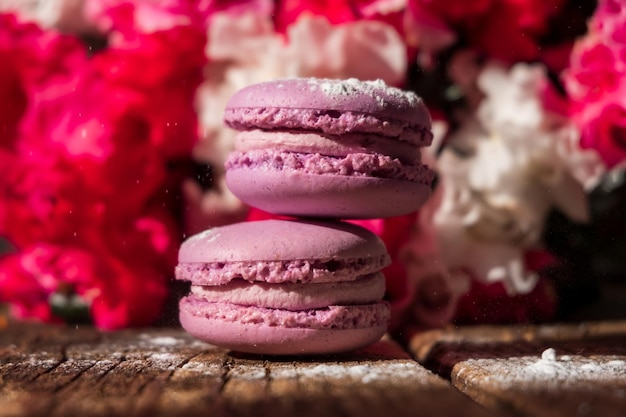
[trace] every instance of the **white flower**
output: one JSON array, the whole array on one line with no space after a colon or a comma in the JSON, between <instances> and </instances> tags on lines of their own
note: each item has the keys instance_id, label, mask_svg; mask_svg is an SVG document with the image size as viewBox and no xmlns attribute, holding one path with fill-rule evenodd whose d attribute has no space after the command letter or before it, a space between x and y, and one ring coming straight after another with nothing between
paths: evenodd
<instances>
[{"instance_id":1,"label":"white flower","mask_svg":"<svg viewBox=\"0 0 626 417\"><path fill-rule=\"evenodd\" d=\"M547 213L555 206L574 221L585 222L588 216L585 192L582 184L573 176L570 151L572 150L572 128L560 117L544 110L541 100L541 93L547 82L542 67L518 64L509 71L494 65L486 66L477 81L485 96L474 117L468 118L458 131L449 138L448 143L437 162L443 196L432 218L444 262L451 269L467 267L481 280L488 282L502 282L510 294L527 293L534 288L537 277L524 267L523 254L525 250L539 246Z\"/></svg>"},{"instance_id":2,"label":"white flower","mask_svg":"<svg viewBox=\"0 0 626 417\"><path fill-rule=\"evenodd\" d=\"M45 28L55 28L65 32L78 33L85 33L93 31L93 27L87 20L85 16L85 4L87 0L0 0L0 12L6 11L16 13L23 19L27 21L33 21Z\"/></svg>"}]
</instances>

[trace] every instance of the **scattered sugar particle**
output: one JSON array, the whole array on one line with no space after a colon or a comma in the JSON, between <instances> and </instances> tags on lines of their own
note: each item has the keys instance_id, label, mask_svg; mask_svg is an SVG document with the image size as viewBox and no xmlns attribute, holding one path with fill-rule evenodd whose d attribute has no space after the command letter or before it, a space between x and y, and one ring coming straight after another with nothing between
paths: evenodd
<instances>
[{"instance_id":1,"label":"scattered sugar particle","mask_svg":"<svg viewBox=\"0 0 626 417\"><path fill-rule=\"evenodd\" d=\"M200 373L204 375L211 376L220 376L223 372L221 364L212 363L194 362L189 362L180 367L184 370Z\"/></svg>"},{"instance_id":2,"label":"scattered sugar particle","mask_svg":"<svg viewBox=\"0 0 626 417\"><path fill-rule=\"evenodd\" d=\"M179 359L179 356L171 353L155 353L150 356L150 360L151 359L159 361L175 361Z\"/></svg>"},{"instance_id":3,"label":"scattered sugar particle","mask_svg":"<svg viewBox=\"0 0 626 417\"><path fill-rule=\"evenodd\" d=\"M266 370L262 367L242 366L238 367L231 368L229 375L230 379L255 380L262 380L266 378Z\"/></svg>"},{"instance_id":4,"label":"scattered sugar particle","mask_svg":"<svg viewBox=\"0 0 626 417\"><path fill-rule=\"evenodd\" d=\"M164 370L173 370L176 368L176 364L181 361L181 356L169 353L156 353L151 355L148 359L150 360L153 367Z\"/></svg>"},{"instance_id":5,"label":"scattered sugar particle","mask_svg":"<svg viewBox=\"0 0 626 417\"><path fill-rule=\"evenodd\" d=\"M52 359L41 359L33 357L31 357L27 361L17 364L20 365L24 364L31 365L37 367L51 367L56 366L59 362L58 360Z\"/></svg>"},{"instance_id":6,"label":"scattered sugar particle","mask_svg":"<svg viewBox=\"0 0 626 417\"><path fill-rule=\"evenodd\" d=\"M553 348L549 348L545 350L544 350L541 356L541 359L547 361L556 361L556 352Z\"/></svg>"},{"instance_id":7,"label":"scattered sugar particle","mask_svg":"<svg viewBox=\"0 0 626 417\"><path fill-rule=\"evenodd\" d=\"M190 345L190 347L196 348L213 349L219 349L215 346L199 340L194 340Z\"/></svg>"},{"instance_id":8,"label":"scattered sugar particle","mask_svg":"<svg viewBox=\"0 0 626 417\"><path fill-rule=\"evenodd\" d=\"M196 235L196 241L211 242L219 238L221 234L221 232L220 232L214 228L213 228L203 231Z\"/></svg>"},{"instance_id":9,"label":"scattered sugar particle","mask_svg":"<svg viewBox=\"0 0 626 417\"><path fill-rule=\"evenodd\" d=\"M281 367L279 368L273 368L272 367L270 376L274 379L297 379L298 375L297 370L293 367Z\"/></svg>"},{"instance_id":10,"label":"scattered sugar particle","mask_svg":"<svg viewBox=\"0 0 626 417\"><path fill-rule=\"evenodd\" d=\"M168 346L173 346L178 345L183 343L183 341L179 339L172 337L165 336L163 337L155 337L151 339L150 338L150 343L155 344L153 345Z\"/></svg>"}]
</instances>

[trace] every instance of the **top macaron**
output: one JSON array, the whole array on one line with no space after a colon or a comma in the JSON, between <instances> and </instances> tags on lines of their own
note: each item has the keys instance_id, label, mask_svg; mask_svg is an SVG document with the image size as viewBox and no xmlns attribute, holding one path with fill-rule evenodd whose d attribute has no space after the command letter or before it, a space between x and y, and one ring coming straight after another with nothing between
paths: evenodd
<instances>
[{"instance_id":1,"label":"top macaron","mask_svg":"<svg viewBox=\"0 0 626 417\"><path fill-rule=\"evenodd\" d=\"M416 211L429 196L433 172L421 162L420 148L429 145L432 140L430 116L423 102L415 93L388 86L382 81L337 80L309 78L296 78L277 80L248 86L234 94L227 104L224 117L226 125L240 131L235 140L235 150L226 161L226 183L233 193L247 204L275 214L297 216L343 218L379 218L397 216Z\"/></svg>"},{"instance_id":2,"label":"top macaron","mask_svg":"<svg viewBox=\"0 0 626 417\"><path fill-rule=\"evenodd\" d=\"M388 86L382 80L370 81L361 81L353 78L345 80L306 78L293 78L255 84L242 89L233 95L226 106L224 118L226 125L237 130L261 129L268 130L280 130L289 129L318 131L333 135L339 135L350 132L375 134L394 138L412 143L418 146L428 146L432 140L430 115L422 100L415 93Z\"/></svg>"}]
</instances>

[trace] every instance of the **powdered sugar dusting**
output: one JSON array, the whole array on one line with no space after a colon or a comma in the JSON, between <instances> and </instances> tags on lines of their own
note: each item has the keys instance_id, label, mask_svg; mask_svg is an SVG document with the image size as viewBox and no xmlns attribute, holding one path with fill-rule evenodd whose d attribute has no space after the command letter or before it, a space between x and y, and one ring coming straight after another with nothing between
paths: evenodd
<instances>
[{"instance_id":1,"label":"powdered sugar dusting","mask_svg":"<svg viewBox=\"0 0 626 417\"><path fill-rule=\"evenodd\" d=\"M297 368L297 373L301 380L305 380L310 379L314 380L325 379L347 379L365 384L380 382L399 384L414 383L426 383L432 375L415 363L407 361L386 361L363 364L352 365L339 363L300 365Z\"/></svg>"},{"instance_id":2,"label":"powdered sugar dusting","mask_svg":"<svg viewBox=\"0 0 626 417\"><path fill-rule=\"evenodd\" d=\"M221 363L205 362L193 361L184 364L181 368L182 370L196 373L200 373L204 375L211 376L219 376L223 371Z\"/></svg>"},{"instance_id":3,"label":"powdered sugar dusting","mask_svg":"<svg viewBox=\"0 0 626 417\"><path fill-rule=\"evenodd\" d=\"M172 337L166 336L162 336L160 337L156 337L152 338L149 340L152 344L160 346L174 346L179 345L185 343L185 341L181 339L179 339Z\"/></svg>"},{"instance_id":4,"label":"powdered sugar dusting","mask_svg":"<svg viewBox=\"0 0 626 417\"><path fill-rule=\"evenodd\" d=\"M566 355L558 356L553 348L549 348L542 353L540 358L534 357L526 357L495 359L474 359L463 362L458 365L453 378L463 380L465 384L495 387L499 389L510 388L521 389L560 389L564 387L586 387L590 389L597 387L609 387L626 386L626 358L622 356L595 356L587 357L576 355Z\"/></svg>"},{"instance_id":5,"label":"powdered sugar dusting","mask_svg":"<svg viewBox=\"0 0 626 417\"><path fill-rule=\"evenodd\" d=\"M366 94L374 98L380 107L385 107L387 104L387 98L391 97L398 100L404 100L411 106L416 106L419 102L419 98L415 93L388 86L383 80L379 79L372 81L363 81L353 78L344 80L322 79L310 78L307 82L311 91L315 91L319 88L322 91L329 97L334 97L347 96L357 94Z\"/></svg>"}]
</instances>

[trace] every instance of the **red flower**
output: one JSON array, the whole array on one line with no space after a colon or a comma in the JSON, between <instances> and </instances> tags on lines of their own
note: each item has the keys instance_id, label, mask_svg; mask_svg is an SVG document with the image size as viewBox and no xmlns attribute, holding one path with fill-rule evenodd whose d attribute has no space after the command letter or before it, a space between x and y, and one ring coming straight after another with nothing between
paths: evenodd
<instances>
[{"instance_id":1,"label":"red flower","mask_svg":"<svg viewBox=\"0 0 626 417\"><path fill-rule=\"evenodd\" d=\"M557 296L554 289L548 281L540 280L535 288L529 294L509 296L500 283L490 284L483 284L473 279L469 292L459 300L454 322L458 324L500 324L544 322L553 319L556 313L557 303Z\"/></svg>"},{"instance_id":2,"label":"red flower","mask_svg":"<svg viewBox=\"0 0 626 417\"><path fill-rule=\"evenodd\" d=\"M174 207L164 205L163 195L171 185L170 165L175 159L189 155L196 138L195 90L201 80L204 61L204 28L192 25L180 14L170 27L152 31L139 31L128 21L114 21L114 27L124 27L125 32L111 32L108 48L87 59L85 47L77 41L56 42L50 33L28 26L42 37L24 47L30 58L11 52L9 69L18 77L25 99L19 109L11 114L15 136L0 152L0 233L16 245L19 252L0 260L0 301L9 302L19 317L36 317L44 320L71 319L68 310L85 310L97 326L107 329L149 324L158 317L166 296L168 279L174 266L181 235L173 218ZM0 26L0 57L10 43L4 42ZM16 94L0 80L0 93ZM46 64L32 67L21 62ZM47 60L53 57L59 61L47 64ZM80 46L74 50L67 45Z\"/></svg>"},{"instance_id":3,"label":"red flower","mask_svg":"<svg viewBox=\"0 0 626 417\"><path fill-rule=\"evenodd\" d=\"M471 280L471 286L468 292L459 299L454 321L458 324L496 324L545 322L554 319L558 305L558 296L553 285L549 280L540 278L536 286L530 293L512 296L508 294L501 283L482 283L475 279ZM540 274L543 269L556 265L559 261L547 251L538 250L525 252L525 263L527 268Z\"/></svg>"},{"instance_id":4,"label":"red flower","mask_svg":"<svg viewBox=\"0 0 626 417\"><path fill-rule=\"evenodd\" d=\"M124 263L107 253L81 249L71 246L44 245L40 244L25 249L16 254L6 256L0 260L0 301L10 303L14 314L19 318L34 318L46 321L58 321L62 318L67 319L67 308L75 309L83 307L89 312L94 324L103 329L115 329L129 326L146 325L152 322L157 318L166 295L166 277L156 267L145 264Z\"/></svg>"},{"instance_id":5,"label":"red flower","mask_svg":"<svg viewBox=\"0 0 626 417\"><path fill-rule=\"evenodd\" d=\"M19 248L28 246L40 241L61 243L74 240L78 232L92 227L99 207L90 198L92 193L82 180L78 167L61 159L53 159L45 160L37 158L19 158L12 155L6 157L4 167L6 171L0 184L0 234L7 238Z\"/></svg>"},{"instance_id":6,"label":"red flower","mask_svg":"<svg viewBox=\"0 0 626 417\"><path fill-rule=\"evenodd\" d=\"M310 14L325 17L331 24L338 24L366 19L382 21L396 28L399 32L403 34L404 1L390 0L359 0L355 1L345 0L336 1L330 0L317 1L313 0L300 1L295 0L278 1L274 15L274 22L277 31L282 33L303 14Z\"/></svg>"},{"instance_id":7,"label":"red flower","mask_svg":"<svg viewBox=\"0 0 626 417\"><path fill-rule=\"evenodd\" d=\"M452 0L409 0L407 16L409 39L421 43L415 46L439 49L448 46L457 39L465 40L469 47L489 57L511 63L522 60L532 60L540 57L539 38L548 30L548 22L563 6L565 0L486 0L474 1ZM434 41L427 37L437 35L440 40Z\"/></svg>"},{"instance_id":8,"label":"red flower","mask_svg":"<svg viewBox=\"0 0 626 417\"><path fill-rule=\"evenodd\" d=\"M61 35L51 32L44 32L33 24L19 23L14 15L6 14L0 14L0 80L0 147L13 148L17 135L20 120L26 110L34 90L63 78L84 58L84 49L78 40L71 37Z\"/></svg>"}]
</instances>

